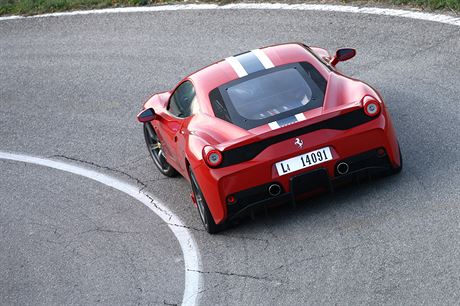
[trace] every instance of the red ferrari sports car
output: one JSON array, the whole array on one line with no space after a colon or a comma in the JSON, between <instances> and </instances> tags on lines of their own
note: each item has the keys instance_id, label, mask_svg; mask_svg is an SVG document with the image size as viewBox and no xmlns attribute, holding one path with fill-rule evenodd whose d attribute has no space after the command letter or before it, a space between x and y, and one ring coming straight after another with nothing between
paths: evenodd
<instances>
[{"instance_id":1,"label":"red ferrari sports car","mask_svg":"<svg viewBox=\"0 0 460 306\"><path fill-rule=\"evenodd\" d=\"M399 172L403 166L398 143L389 113L380 94L366 83L342 75L335 67L337 63L355 57L355 49L339 49L333 57L326 50L297 43L288 43L261 48L229 57L204 68L183 79L173 90L158 93L150 97L137 117L144 125L145 142L156 166L163 175L172 176L179 173L191 182L192 198L207 231L213 233L222 229L230 221L259 207L289 201L293 203L306 196L322 191L331 190L342 181L364 175Z\"/></svg>"}]
</instances>

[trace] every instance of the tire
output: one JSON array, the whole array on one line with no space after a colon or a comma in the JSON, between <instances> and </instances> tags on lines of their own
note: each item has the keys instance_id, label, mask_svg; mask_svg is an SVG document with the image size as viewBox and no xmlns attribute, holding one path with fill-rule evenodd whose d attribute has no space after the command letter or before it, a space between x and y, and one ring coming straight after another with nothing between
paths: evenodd
<instances>
[{"instance_id":1,"label":"tire","mask_svg":"<svg viewBox=\"0 0 460 306\"><path fill-rule=\"evenodd\" d=\"M168 177L173 177L178 174L176 170L167 162L162 150L161 149L161 143L158 138L152 126L150 130L147 126L148 122L144 124L143 130L144 132L144 136L148 151L150 155L153 160L155 165L160 172L164 175Z\"/></svg>"},{"instance_id":2,"label":"tire","mask_svg":"<svg viewBox=\"0 0 460 306\"><path fill-rule=\"evenodd\" d=\"M398 148L400 156L400 166L396 167L397 168L392 168L391 173L392 174L398 174L402 171L403 165L403 160L401 152L399 145L399 142L398 144Z\"/></svg>"},{"instance_id":3,"label":"tire","mask_svg":"<svg viewBox=\"0 0 460 306\"><path fill-rule=\"evenodd\" d=\"M220 224L216 224L209 210L208 206L199 186L195 176L190 167L189 170L191 182L192 191L195 197L196 202L198 209L198 211L204 227L209 234L214 234L224 229L226 225Z\"/></svg>"}]
</instances>

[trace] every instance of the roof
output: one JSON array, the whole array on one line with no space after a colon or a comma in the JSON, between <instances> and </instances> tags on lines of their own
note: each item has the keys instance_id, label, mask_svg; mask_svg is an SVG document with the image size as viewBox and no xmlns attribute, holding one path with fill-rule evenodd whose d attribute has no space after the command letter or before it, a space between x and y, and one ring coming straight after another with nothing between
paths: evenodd
<instances>
[{"instance_id":1,"label":"roof","mask_svg":"<svg viewBox=\"0 0 460 306\"><path fill-rule=\"evenodd\" d=\"M327 80L328 71L324 65L309 51L308 47L298 43L288 43L269 46L238 54L215 63L201 69L192 74L188 77L194 84L198 95L207 97L210 91L221 85L244 76L261 69L267 69L291 63L302 62L310 62Z\"/></svg>"}]
</instances>

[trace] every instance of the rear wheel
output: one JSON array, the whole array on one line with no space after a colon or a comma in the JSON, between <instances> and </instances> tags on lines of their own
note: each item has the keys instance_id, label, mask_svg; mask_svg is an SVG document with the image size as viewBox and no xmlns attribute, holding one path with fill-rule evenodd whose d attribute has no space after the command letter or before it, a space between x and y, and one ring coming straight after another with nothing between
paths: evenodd
<instances>
[{"instance_id":1,"label":"rear wheel","mask_svg":"<svg viewBox=\"0 0 460 306\"><path fill-rule=\"evenodd\" d=\"M224 225L216 224L210 212L205 199L202 193L195 176L190 168L189 170L192 190L198 209L199 214L205 228L208 233L213 234L218 232L224 229Z\"/></svg>"},{"instance_id":2,"label":"rear wheel","mask_svg":"<svg viewBox=\"0 0 460 306\"><path fill-rule=\"evenodd\" d=\"M397 167L396 168L392 168L391 173L393 174L397 174L401 172L403 167L403 160L401 152L399 145L398 143L398 147L400 158L400 165Z\"/></svg>"},{"instance_id":3,"label":"rear wheel","mask_svg":"<svg viewBox=\"0 0 460 306\"><path fill-rule=\"evenodd\" d=\"M160 172L164 175L169 177L173 177L177 175L177 171L167 162L163 152L161 143L152 126L148 127L147 124L151 124L148 122L144 124L144 135L147 148L156 166Z\"/></svg>"}]
</instances>

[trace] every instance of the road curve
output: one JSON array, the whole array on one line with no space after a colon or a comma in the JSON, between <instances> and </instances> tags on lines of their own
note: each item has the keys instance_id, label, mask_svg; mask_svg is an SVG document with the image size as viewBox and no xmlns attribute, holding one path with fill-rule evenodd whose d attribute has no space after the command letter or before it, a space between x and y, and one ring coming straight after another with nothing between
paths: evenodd
<instances>
[{"instance_id":1,"label":"road curve","mask_svg":"<svg viewBox=\"0 0 460 306\"><path fill-rule=\"evenodd\" d=\"M185 288L182 301L182 305L196 305L201 283L201 274L196 272L201 270L200 256L194 239L187 227L180 219L180 218L163 205L155 196L150 194L145 190L145 186L140 181L136 181L139 186L135 186L108 175L66 162L58 161L20 154L13 154L0 151L0 160L13 161L28 164L37 165L66 172L85 177L130 196L146 206L162 220L170 229L179 243L183 255L183 259L185 267ZM134 233L139 234L144 232L127 232L105 229L100 225L96 225L96 228L79 234L85 234L89 232L102 232L122 234ZM34 223L49 229L54 227L39 223ZM55 227L55 233L59 236L57 233L57 227ZM32 214L29 218L34 218ZM47 238L47 242L52 241Z\"/></svg>"},{"instance_id":2,"label":"road curve","mask_svg":"<svg viewBox=\"0 0 460 306\"><path fill-rule=\"evenodd\" d=\"M452 60L460 51L460 32L458 26L390 16L315 11L237 10L226 9L91 15L13 20L3 20L0 25L0 111L1 151L19 152L82 164L132 182L137 180L181 218L194 235L202 255L204 286L200 293L201 304L371 304L457 304L460 298L459 218L459 116L457 110L459 93L460 63ZM314 199L294 210L287 208L275 209L253 221L245 220L237 227L215 236L203 233L198 215L189 201L189 188L183 179L164 179L153 168L144 147L140 126L133 120L142 100L153 92L168 89L183 76L215 60L264 45L287 41L299 41L332 49L343 46L357 47L359 56L341 66L345 72L370 83L381 91L393 116L405 160L405 168L400 175L349 188ZM1 220L1 303L107 303L114 304L181 303L184 285L180 248L164 224L144 207L114 194L105 188L69 176L1 161ZM72 233L75 227L86 237L77 241ZM133 234L138 227L146 229L140 234ZM111 214L102 214L105 208L112 209ZM36 231L45 224L47 231ZM75 243L76 248L61 247ZM47 260L51 253L55 261Z\"/></svg>"}]
</instances>

